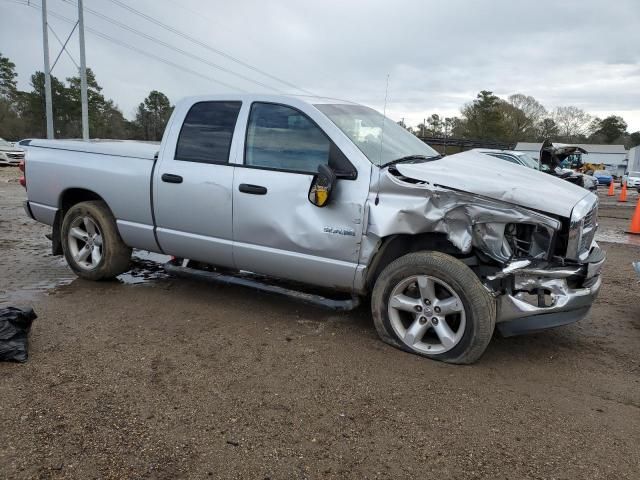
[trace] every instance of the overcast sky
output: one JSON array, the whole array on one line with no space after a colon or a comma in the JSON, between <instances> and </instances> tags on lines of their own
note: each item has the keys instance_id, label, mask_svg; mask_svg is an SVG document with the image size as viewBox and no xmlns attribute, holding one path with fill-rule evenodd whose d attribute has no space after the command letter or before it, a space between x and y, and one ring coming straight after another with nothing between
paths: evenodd
<instances>
[{"instance_id":1,"label":"overcast sky","mask_svg":"<svg viewBox=\"0 0 640 480\"><path fill-rule=\"evenodd\" d=\"M517 92L534 96L549 109L572 104L600 117L612 114L622 115L632 131L640 130L640 0L534 0L416 0L320 1L252 0L220 1L188 0L122 0L138 10L266 72L314 93L357 101L381 110L384 103L386 76L390 75L387 113L396 120L404 117L413 126L430 114L458 115L460 107L484 88L504 97ZM203 93L225 93L231 89L122 47L86 32L87 64L94 70L106 96L113 99L130 119L138 103L153 89L164 91L173 102L184 96ZM23 0L0 0L0 51L16 63L20 88L29 89L29 75L43 68L42 38L40 10L14 3ZM86 0L84 6L204 59L292 94L292 88L247 69L163 29L107 0ZM149 41L85 12L86 26L200 74L249 91L260 92L271 91ZM74 19L78 9L64 0L48 0L49 11ZM63 54L53 73L62 79L75 73L75 65ZM52 16L49 23L63 42L72 25ZM72 54L78 60L78 41L75 35L68 44ZM56 39L50 34L52 62L60 49Z\"/></svg>"}]
</instances>

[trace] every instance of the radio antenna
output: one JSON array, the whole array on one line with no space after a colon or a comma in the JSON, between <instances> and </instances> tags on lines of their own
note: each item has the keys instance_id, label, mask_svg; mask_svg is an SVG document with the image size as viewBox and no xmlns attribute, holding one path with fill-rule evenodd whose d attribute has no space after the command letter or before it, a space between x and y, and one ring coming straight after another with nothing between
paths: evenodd
<instances>
[{"instance_id":1,"label":"radio antenna","mask_svg":"<svg viewBox=\"0 0 640 480\"><path fill-rule=\"evenodd\" d=\"M377 183L376 191L375 206L379 203L380 176L382 161L383 141L386 116L386 112L388 97L389 82L390 74L387 74L384 104L383 111L383 117L380 137L379 160L378 176Z\"/></svg>"}]
</instances>

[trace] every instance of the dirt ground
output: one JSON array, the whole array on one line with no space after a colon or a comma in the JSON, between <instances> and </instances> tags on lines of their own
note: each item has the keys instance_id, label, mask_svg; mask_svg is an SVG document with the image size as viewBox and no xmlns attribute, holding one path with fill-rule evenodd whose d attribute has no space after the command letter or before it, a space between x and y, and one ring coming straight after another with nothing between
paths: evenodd
<instances>
[{"instance_id":1,"label":"dirt ground","mask_svg":"<svg viewBox=\"0 0 640 480\"><path fill-rule=\"evenodd\" d=\"M404 353L379 342L366 307L352 313L334 313L246 289L172 279L139 265L139 272L119 282L93 283L75 279L61 260L48 254L47 228L27 219L22 212L23 189L16 183L16 169L0 169L0 305L33 306L39 316L32 331L29 363L21 364L0 363L0 478L152 478L235 478L240 479L345 478L638 479L640 473L640 288L629 262L640 257L640 244L604 243L608 256L601 295L588 317L580 323L539 334L507 339L495 337L481 361L473 366L449 366ZM623 235L633 208L603 199L601 239L636 243ZM136 285L135 278L153 277Z\"/></svg>"}]
</instances>

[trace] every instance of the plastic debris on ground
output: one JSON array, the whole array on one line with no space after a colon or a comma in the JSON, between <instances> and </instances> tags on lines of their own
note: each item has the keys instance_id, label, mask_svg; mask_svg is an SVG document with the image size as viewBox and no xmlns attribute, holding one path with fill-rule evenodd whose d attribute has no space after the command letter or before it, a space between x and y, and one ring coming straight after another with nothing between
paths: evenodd
<instances>
[{"instance_id":1,"label":"plastic debris on ground","mask_svg":"<svg viewBox=\"0 0 640 480\"><path fill-rule=\"evenodd\" d=\"M38 317L32 309L23 309L12 307L0 308L0 361L26 362L28 358L28 337L33 320Z\"/></svg>"}]
</instances>

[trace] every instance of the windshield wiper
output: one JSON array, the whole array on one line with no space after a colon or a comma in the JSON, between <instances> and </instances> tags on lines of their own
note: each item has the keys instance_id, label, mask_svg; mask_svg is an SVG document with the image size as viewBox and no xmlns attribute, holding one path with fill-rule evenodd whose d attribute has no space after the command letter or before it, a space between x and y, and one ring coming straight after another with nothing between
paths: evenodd
<instances>
[{"instance_id":1,"label":"windshield wiper","mask_svg":"<svg viewBox=\"0 0 640 480\"><path fill-rule=\"evenodd\" d=\"M429 157L422 155L409 155L393 160L381 165L382 168L400 163L418 163L418 161L425 161L436 160L442 158L442 155L437 155Z\"/></svg>"}]
</instances>

